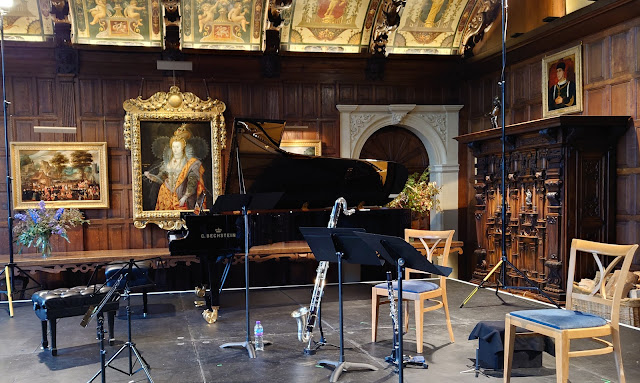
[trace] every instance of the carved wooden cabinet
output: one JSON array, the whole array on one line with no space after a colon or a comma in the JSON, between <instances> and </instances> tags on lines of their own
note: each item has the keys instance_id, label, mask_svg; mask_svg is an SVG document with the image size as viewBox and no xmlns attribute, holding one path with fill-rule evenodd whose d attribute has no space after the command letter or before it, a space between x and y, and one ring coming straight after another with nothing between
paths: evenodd
<instances>
[{"instance_id":1,"label":"carved wooden cabinet","mask_svg":"<svg viewBox=\"0 0 640 383\"><path fill-rule=\"evenodd\" d=\"M554 118L539 120L508 126L505 133L506 215L506 248L507 258L550 296L562 302L565 298L566 280L571 239L576 238L605 242L615 241L615 195L616 179L615 158L617 141L631 123L630 117L606 116L560 116ZM474 253L476 262L472 280L478 284L501 258L502 223L501 168L501 128L458 136L457 140L468 145L476 158L475 191L475 219L477 248ZM526 286L525 279L509 268L506 281L506 286ZM591 263L578 264L578 277L592 277L595 272Z\"/></svg>"}]
</instances>

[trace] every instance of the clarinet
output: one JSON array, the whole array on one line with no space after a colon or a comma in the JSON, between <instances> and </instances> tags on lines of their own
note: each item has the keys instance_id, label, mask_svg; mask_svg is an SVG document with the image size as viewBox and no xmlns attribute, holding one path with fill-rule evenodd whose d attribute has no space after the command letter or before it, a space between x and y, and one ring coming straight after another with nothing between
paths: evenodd
<instances>
[{"instance_id":1,"label":"clarinet","mask_svg":"<svg viewBox=\"0 0 640 383\"><path fill-rule=\"evenodd\" d=\"M400 360L398 358L399 348L399 344L398 340L399 336L399 327L397 315L397 310L395 300L394 291L392 283L392 275L391 271L387 271L386 274L387 286L388 294L390 302L390 315L392 320L393 328L393 350L391 356L384 358L389 362L396 363L400 363Z\"/></svg>"}]
</instances>

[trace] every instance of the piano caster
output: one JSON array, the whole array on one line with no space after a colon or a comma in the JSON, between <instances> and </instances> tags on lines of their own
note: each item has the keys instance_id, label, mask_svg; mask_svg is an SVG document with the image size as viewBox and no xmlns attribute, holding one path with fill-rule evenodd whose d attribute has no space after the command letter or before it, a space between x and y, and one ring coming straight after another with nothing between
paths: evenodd
<instances>
[{"instance_id":1,"label":"piano caster","mask_svg":"<svg viewBox=\"0 0 640 383\"><path fill-rule=\"evenodd\" d=\"M213 306L212 309L207 309L202 312L202 315L205 321L210 324L214 323L217 321L218 317L219 306Z\"/></svg>"},{"instance_id":2,"label":"piano caster","mask_svg":"<svg viewBox=\"0 0 640 383\"><path fill-rule=\"evenodd\" d=\"M206 294L207 290L206 291L206 286L196 286L195 289L195 293L197 297L203 298Z\"/></svg>"},{"instance_id":3,"label":"piano caster","mask_svg":"<svg viewBox=\"0 0 640 383\"><path fill-rule=\"evenodd\" d=\"M194 301L195 308L205 307L206 305L206 301L202 300L198 300Z\"/></svg>"}]
</instances>

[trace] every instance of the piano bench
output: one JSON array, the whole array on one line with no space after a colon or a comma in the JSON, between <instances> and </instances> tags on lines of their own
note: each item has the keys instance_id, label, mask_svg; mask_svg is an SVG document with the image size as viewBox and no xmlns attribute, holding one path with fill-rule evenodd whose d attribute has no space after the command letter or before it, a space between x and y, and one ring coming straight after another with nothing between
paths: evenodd
<instances>
[{"instance_id":1,"label":"piano bench","mask_svg":"<svg viewBox=\"0 0 640 383\"><path fill-rule=\"evenodd\" d=\"M151 261L139 261L134 263L131 269L131 275L128 275L121 280L117 288L121 293L128 285L130 292L142 292L143 302L143 316L146 317L148 313L148 302L147 293L151 288L155 287L155 285L148 275L151 268ZM105 277L107 281L106 286L113 286L117 280L121 272L128 273L129 269L128 262L122 263L114 263L110 264L105 267Z\"/></svg>"},{"instance_id":2,"label":"piano bench","mask_svg":"<svg viewBox=\"0 0 640 383\"><path fill-rule=\"evenodd\" d=\"M53 356L57 356L56 331L56 323L57 319L83 315L88 311L90 306L98 306L106 295L110 288L105 286L98 292L94 293L94 289L100 286L80 286L71 288L61 288L53 290L44 290L34 293L32 296L33 307L36 315L41 320L42 336L42 349L48 349L47 324L48 320L51 337L51 352ZM114 340L114 323L115 313L119 307L119 302L116 297L111 297L112 300L105 305L101 311L103 313L107 313L108 320L109 344L113 346Z\"/></svg>"}]
</instances>

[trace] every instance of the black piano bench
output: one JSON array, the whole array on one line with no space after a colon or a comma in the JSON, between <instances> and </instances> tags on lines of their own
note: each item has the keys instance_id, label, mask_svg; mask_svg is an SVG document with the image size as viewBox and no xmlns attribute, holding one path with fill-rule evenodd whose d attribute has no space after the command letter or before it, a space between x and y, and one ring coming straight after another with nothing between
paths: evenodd
<instances>
[{"instance_id":1,"label":"black piano bench","mask_svg":"<svg viewBox=\"0 0 640 383\"><path fill-rule=\"evenodd\" d=\"M49 323L49 327L51 335L51 352L53 356L57 356L56 339L56 321L60 318L79 316L83 315L88 311L90 306L98 306L106 295L110 288L105 286L98 292L94 292L94 288L100 288L93 286L80 286L71 288L61 288L53 290L44 290L37 292L32 295L32 300L35 313L41 321L42 331L42 349L48 349L47 326L47 320ZM115 314L119 307L119 302L116 297L112 297L110 302L107 303L101 311L107 313L109 337L109 344L113 346L114 340L114 322Z\"/></svg>"},{"instance_id":2,"label":"black piano bench","mask_svg":"<svg viewBox=\"0 0 640 383\"><path fill-rule=\"evenodd\" d=\"M148 303L147 294L149 290L155 286L155 285L148 275L151 267L151 261L138 261L133 264L131 268L131 274L122 279L117 287L118 291L122 292L127 284L131 292L142 292L143 304L143 314L145 318L148 313ZM116 282L121 272L125 273L129 273L129 264L125 262L126 263L116 263L110 264L105 267L105 277L107 281L107 286L113 286Z\"/></svg>"}]
</instances>

